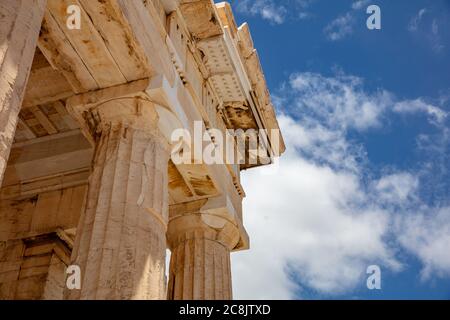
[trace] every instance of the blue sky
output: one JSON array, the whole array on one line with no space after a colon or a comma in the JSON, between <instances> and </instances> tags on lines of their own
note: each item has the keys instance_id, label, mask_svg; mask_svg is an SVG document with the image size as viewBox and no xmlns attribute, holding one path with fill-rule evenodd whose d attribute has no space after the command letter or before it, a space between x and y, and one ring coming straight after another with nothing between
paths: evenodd
<instances>
[{"instance_id":1,"label":"blue sky","mask_svg":"<svg viewBox=\"0 0 450 320\"><path fill-rule=\"evenodd\" d=\"M243 173L243 184L248 196L244 203L244 221L251 238L251 250L233 255L235 298L396 299L450 299L450 57L450 0L387 0L383 1L349 0L330 1L326 0L238 0L231 1L238 24L248 22L262 63L288 149L275 175L261 173L260 168ZM382 290L367 290L365 269L372 264L380 265L382 273ZM366 7L375 3L381 8L382 30L368 30L366 26Z\"/></svg>"}]
</instances>

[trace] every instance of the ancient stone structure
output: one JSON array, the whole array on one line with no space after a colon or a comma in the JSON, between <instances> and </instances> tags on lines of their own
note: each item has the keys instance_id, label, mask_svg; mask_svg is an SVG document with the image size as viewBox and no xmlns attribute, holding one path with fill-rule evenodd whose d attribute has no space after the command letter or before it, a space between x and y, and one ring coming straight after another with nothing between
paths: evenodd
<instances>
[{"instance_id":1,"label":"ancient stone structure","mask_svg":"<svg viewBox=\"0 0 450 320\"><path fill-rule=\"evenodd\" d=\"M229 4L203 0L1 0L0 8L0 299L232 299L230 252L250 248L243 221L242 202L245 194L240 182L240 171L265 164L250 161L254 153L246 139L240 161L207 164L193 154L191 163L173 162L173 150L181 145L172 138L176 129L183 129L195 136L195 123L201 123L200 143L218 148L218 138L211 129L224 133L230 129L278 130L278 125L257 54L247 24L237 27ZM268 135L259 139L263 151L270 160L284 152L283 137ZM67 283L69 265L80 268L69 275L79 276L80 287L68 288ZM166 252L171 251L170 267L166 271ZM237 144L237 137L232 137L232 143Z\"/></svg>"}]
</instances>

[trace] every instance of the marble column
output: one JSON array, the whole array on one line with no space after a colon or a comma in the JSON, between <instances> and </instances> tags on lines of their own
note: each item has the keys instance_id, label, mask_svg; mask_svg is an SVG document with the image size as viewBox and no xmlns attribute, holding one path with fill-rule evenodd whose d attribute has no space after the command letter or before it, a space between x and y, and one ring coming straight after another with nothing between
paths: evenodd
<instances>
[{"instance_id":1,"label":"marble column","mask_svg":"<svg viewBox=\"0 0 450 320\"><path fill-rule=\"evenodd\" d=\"M2 0L0 3L0 187L2 181L14 136L20 110L36 47L45 8L46 0Z\"/></svg>"},{"instance_id":2,"label":"marble column","mask_svg":"<svg viewBox=\"0 0 450 320\"><path fill-rule=\"evenodd\" d=\"M239 233L237 227L223 217L197 213L191 213L178 216L170 220L168 232L168 243L172 252L170 264L168 291L168 300L232 300L232 291L230 257L231 250L235 247L239 239Z\"/></svg>"},{"instance_id":3,"label":"marble column","mask_svg":"<svg viewBox=\"0 0 450 320\"><path fill-rule=\"evenodd\" d=\"M80 218L74 250L72 256L73 264L81 267L81 290L71 290L68 299L164 299L166 294L165 273L166 237L168 214L168 163L170 151L168 145L157 129L157 115L153 104L139 98L120 98L99 105L89 110L89 119L95 121L96 147L84 213Z\"/></svg>"}]
</instances>

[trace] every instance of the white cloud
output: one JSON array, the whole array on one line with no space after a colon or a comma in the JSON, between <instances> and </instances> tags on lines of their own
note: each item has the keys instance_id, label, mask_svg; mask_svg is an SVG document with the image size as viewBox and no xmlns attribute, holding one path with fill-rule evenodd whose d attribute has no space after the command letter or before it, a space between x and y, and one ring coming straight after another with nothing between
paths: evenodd
<instances>
[{"instance_id":1,"label":"white cloud","mask_svg":"<svg viewBox=\"0 0 450 320\"><path fill-rule=\"evenodd\" d=\"M349 12L344 15L338 17L327 25L324 30L328 39L334 41L340 40L353 33L354 16Z\"/></svg>"},{"instance_id":2,"label":"white cloud","mask_svg":"<svg viewBox=\"0 0 450 320\"><path fill-rule=\"evenodd\" d=\"M281 24L285 22L288 17L303 20L311 17L311 13L307 12L308 7L316 0L295 0L283 1L282 4L278 1L272 0L239 0L236 8L241 13L254 16L258 16L274 24Z\"/></svg>"},{"instance_id":3,"label":"white cloud","mask_svg":"<svg viewBox=\"0 0 450 320\"><path fill-rule=\"evenodd\" d=\"M436 53L440 53L446 48L442 41L439 28L439 21L435 18L431 19L426 19L425 16L432 12L426 8L422 8L416 15L412 17L407 27L410 32L419 36L427 40L430 45L432 50Z\"/></svg>"},{"instance_id":4,"label":"white cloud","mask_svg":"<svg viewBox=\"0 0 450 320\"><path fill-rule=\"evenodd\" d=\"M414 100L401 101L395 104L393 110L399 113L412 113L423 112L429 115L430 121L438 123L443 123L446 119L448 115L444 110L436 106L429 104L419 98Z\"/></svg>"},{"instance_id":5,"label":"white cloud","mask_svg":"<svg viewBox=\"0 0 450 320\"><path fill-rule=\"evenodd\" d=\"M327 77L314 73L302 73L291 75L289 83L289 93L300 99L294 98L290 103L297 110L302 126L298 128L294 126L283 134L292 135L292 143L302 155L319 163L327 164L333 168L337 168L355 172L359 170L356 160L364 156L360 147L351 143L345 138L347 130L352 129L359 131L363 131L379 126L383 112L391 102L391 95L385 91L379 91L373 94L366 94L362 89L363 82L360 78L341 74L334 77Z\"/></svg>"},{"instance_id":6,"label":"white cloud","mask_svg":"<svg viewBox=\"0 0 450 320\"><path fill-rule=\"evenodd\" d=\"M432 46L432 50L437 53L440 53L445 47L442 42L439 30L439 25L437 20L433 19L431 26L431 34L429 37Z\"/></svg>"},{"instance_id":7,"label":"white cloud","mask_svg":"<svg viewBox=\"0 0 450 320\"><path fill-rule=\"evenodd\" d=\"M328 294L343 292L364 281L362 277L368 265L383 262L384 265L397 270L400 266L382 240L388 229L388 213L375 207L361 208L359 204L367 201L367 196L361 190L361 185L357 175L319 165L300 156L292 146L297 144L294 133L306 130L286 115L279 118L283 132L294 132L286 137L287 146L292 147L281 160L280 167L276 175L263 176L257 171L248 171L243 178L248 200L244 200L245 222L251 238L251 250L233 254L233 265L235 298L270 299L284 299L293 298L296 291L306 287ZM300 288L290 276L292 271L299 278Z\"/></svg>"},{"instance_id":8,"label":"white cloud","mask_svg":"<svg viewBox=\"0 0 450 320\"><path fill-rule=\"evenodd\" d=\"M408 26L408 30L412 32L413 32L417 31L421 22L423 17L428 11L426 8L422 8L413 18L412 17Z\"/></svg>"},{"instance_id":9,"label":"white cloud","mask_svg":"<svg viewBox=\"0 0 450 320\"><path fill-rule=\"evenodd\" d=\"M423 215L423 206L418 193L420 182L416 174L404 172L392 172L375 179L367 178L364 148L350 140L347 134L350 129L360 131L379 127L386 113L393 111L392 105L402 108L393 95L383 90L370 93L364 91L362 79L344 74L328 77L312 73L298 73L290 77L288 86L283 89L277 101L289 104L290 108L299 111L280 115L279 121L287 146L287 152L281 159L276 175L264 175L260 172L271 169L261 168L244 172L241 180L248 196L244 201L244 222L251 239L251 250L232 254L235 298L242 299L285 299L303 296L303 289L311 289L323 294L331 295L346 292L365 284L365 271L368 265L377 264L384 270L389 269L395 272L405 267L397 256L398 246L403 246L422 261L424 278L434 272L446 276L450 271L445 249L448 245L450 223L449 210L444 210L433 218ZM413 111L428 113L430 109L419 107Z\"/></svg>"},{"instance_id":10,"label":"white cloud","mask_svg":"<svg viewBox=\"0 0 450 320\"><path fill-rule=\"evenodd\" d=\"M439 33L439 27L436 20L437 19L433 19L432 26L432 32L435 36L436 35Z\"/></svg>"},{"instance_id":11,"label":"white cloud","mask_svg":"<svg viewBox=\"0 0 450 320\"><path fill-rule=\"evenodd\" d=\"M304 20L310 18L311 16L311 14L307 12L300 12L299 14L298 12L298 17L300 20Z\"/></svg>"},{"instance_id":12,"label":"white cloud","mask_svg":"<svg viewBox=\"0 0 450 320\"><path fill-rule=\"evenodd\" d=\"M351 10L344 14L340 15L329 23L324 29L324 32L328 40L334 41L338 41L343 39L352 34L354 25L356 21L355 17L356 11L361 10L369 4L370 0L357 0L352 3Z\"/></svg>"},{"instance_id":13,"label":"white cloud","mask_svg":"<svg viewBox=\"0 0 450 320\"><path fill-rule=\"evenodd\" d=\"M290 79L291 88L294 89L296 94L301 95L302 99L298 101L298 109L310 115L314 114L314 118L322 123L326 123L328 127L337 127L344 130L348 128L354 128L360 130L364 130L369 128L378 126L380 117L384 110L391 102L391 97L389 93L385 91L381 91L371 95L364 92L362 87L363 83L362 79L354 76L338 75L335 77L323 77L322 75L314 73L293 74Z\"/></svg>"},{"instance_id":14,"label":"white cloud","mask_svg":"<svg viewBox=\"0 0 450 320\"><path fill-rule=\"evenodd\" d=\"M359 0L355 1L352 5L352 9L357 10L361 9L368 5L370 2L370 0Z\"/></svg>"},{"instance_id":15,"label":"white cloud","mask_svg":"<svg viewBox=\"0 0 450 320\"><path fill-rule=\"evenodd\" d=\"M295 0L295 5L296 3L299 7L304 8L308 8L312 3L316 1L317 0Z\"/></svg>"},{"instance_id":16,"label":"white cloud","mask_svg":"<svg viewBox=\"0 0 450 320\"><path fill-rule=\"evenodd\" d=\"M445 207L439 209L425 208L424 212L415 214L410 216L404 217L398 221L397 225L399 236L399 240L405 248L418 257L423 262L424 266L422 273L422 279L427 281L434 273L442 277L450 276L450 256L449 252L450 238L450 207Z\"/></svg>"},{"instance_id":17,"label":"white cloud","mask_svg":"<svg viewBox=\"0 0 450 320\"><path fill-rule=\"evenodd\" d=\"M418 178L408 173L402 172L384 176L379 180L374 182L374 188L376 192L376 197L383 202L387 203L400 204L404 203L411 197L415 197L414 193L415 193L418 187L419 182Z\"/></svg>"},{"instance_id":18,"label":"white cloud","mask_svg":"<svg viewBox=\"0 0 450 320\"><path fill-rule=\"evenodd\" d=\"M260 15L264 19L276 24L282 24L285 19L287 11L283 5L276 4L273 0L240 0L237 7L238 11L242 13L253 15Z\"/></svg>"}]
</instances>

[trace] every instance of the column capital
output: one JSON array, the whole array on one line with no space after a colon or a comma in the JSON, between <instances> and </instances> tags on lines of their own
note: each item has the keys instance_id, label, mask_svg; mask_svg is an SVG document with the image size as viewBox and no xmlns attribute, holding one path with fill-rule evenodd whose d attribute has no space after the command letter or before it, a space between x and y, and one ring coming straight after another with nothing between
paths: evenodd
<instances>
[{"instance_id":1,"label":"column capital","mask_svg":"<svg viewBox=\"0 0 450 320\"><path fill-rule=\"evenodd\" d=\"M186 126L188 122L181 122L174 109L179 111L180 107L176 98L177 94L176 88L171 88L163 75L156 75L152 77L134 81L124 84L76 95L71 97L67 100L66 107L68 111L79 123L86 138L95 146L96 131L103 129L97 127L103 119L103 123L115 123L119 122L134 126L138 129L159 128L158 134L162 134L168 143L173 130Z\"/></svg>"},{"instance_id":2,"label":"column capital","mask_svg":"<svg viewBox=\"0 0 450 320\"><path fill-rule=\"evenodd\" d=\"M149 79L144 79L121 85L77 95L68 99L67 104L67 109L78 121L86 137L94 144L98 134L106 128L119 125L150 132L158 136L158 115L155 105L145 93L145 89L148 87Z\"/></svg>"},{"instance_id":3,"label":"column capital","mask_svg":"<svg viewBox=\"0 0 450 320\"><path fill-rule=\"evenodd\" d=\"M155 133L158 131L158 116L154 104L148 100L141 97L121 97L97 104L84 111L82 115L87 125L92 133L96 133L112 126L122 125L145 131L149 131Z\"/></svg>"},{"instance_id":4,"label":"column capital","mask_svg":"<svg viewBox=\"0 0 450 320\"><path fill-rule=\"evenodd\" d=\"M219 243L226 247L230 251L234 249L239 242L240 236L239 228L232 222L224 217L197 212L198 213L192 213L179 215L170 219L167 233L167 237L169 248L173 249L186 240L203 239L214 241Z\"/></svg>"}]
</instances>

